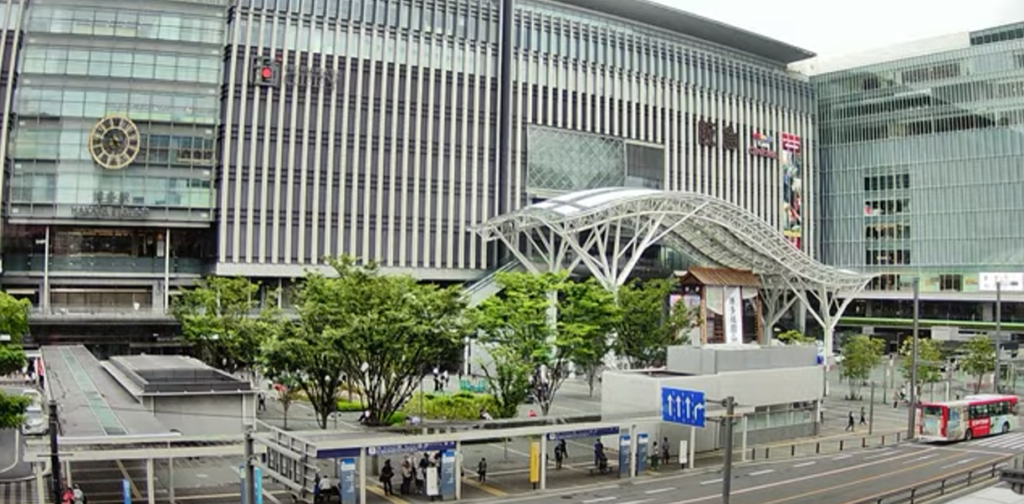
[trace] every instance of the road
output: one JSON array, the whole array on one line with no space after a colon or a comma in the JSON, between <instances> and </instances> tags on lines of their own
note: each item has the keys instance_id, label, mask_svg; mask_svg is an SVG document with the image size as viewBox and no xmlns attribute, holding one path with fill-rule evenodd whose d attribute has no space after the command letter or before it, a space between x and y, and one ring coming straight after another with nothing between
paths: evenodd
<instances>
[{"instance_id":1,"label":"road","mask_svg":"<svg viewBox=\"0 0 1024 504\"><path fill-rule=\"evenodd\" d=\"M1010 434L1001 439L994 438L946 446L908 444L839 455L774 462L739 465L734 468L731 502L737 504L848 504L910 486L920 482L955 474L974 467L987 467L1008 457L1024 443L1024 434ZM721 501L722 474L713 472L638 480L634 483L617 483L586 491L563 492L561 498L584 504L680 504L717 503ZM555 500L552 494L508 499L501 501L542 504Z\"/></svg>"}]
</instances>

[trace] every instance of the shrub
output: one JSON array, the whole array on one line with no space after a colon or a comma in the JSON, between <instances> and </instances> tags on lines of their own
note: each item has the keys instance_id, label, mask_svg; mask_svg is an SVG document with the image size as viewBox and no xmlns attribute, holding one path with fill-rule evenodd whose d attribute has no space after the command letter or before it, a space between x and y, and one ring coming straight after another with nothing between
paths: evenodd
<instances>
[{"instance_id":1,"label":"shrub","mask_svg":"<svg viewBox=\"0 0 1024 504\"><path fill-rule=\"evenodd\" d=\"M404 423L408 418L406 414L400 411L391 415L386 423L389 425L396 425Z\"/></svg>"},{"instance_id":2,"label":"shrub","mask_svg":"<svg viewBox=\"0 0 1024 504\"><path fill-rule=\"evenodd\" d=\"M361 402L357 401L337 400L337 411L342 412L363 412L366 408Z\"/></svg>"},{"instance_id":3,"label":"shrub","mask_svg":"<svg viewBox=\"0 0 1024 504\"><path fill-rule=\"evenodd\" d=\"M452 395L426 393L422 395L422 417L427 419L448 420L477 420L481 409L493 413L497 411L497 401L489 394L477 394L466 392L460 392ZM417 391L402 408L402 412L409 416L420 415L421 395Z\"/></svg>"}]
</instances>

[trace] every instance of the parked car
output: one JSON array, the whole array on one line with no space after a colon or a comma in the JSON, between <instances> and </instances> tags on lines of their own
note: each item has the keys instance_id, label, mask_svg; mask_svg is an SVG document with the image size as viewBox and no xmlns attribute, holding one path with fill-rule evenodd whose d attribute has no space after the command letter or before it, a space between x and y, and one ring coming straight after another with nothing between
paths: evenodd
<instances>
[{"instance_id":1,"label":"parked car","mask_svg":"<svg viewBox=\"0 0 1024 504\"><path fill-rule=\"evenodd\" d=\"M26 411L25 416L25 420L22 426L22 431L25 436L42 436L48 434L49 426L49 421L48 416L39 405L30 405Z\"/></svg>"}]
</instances>

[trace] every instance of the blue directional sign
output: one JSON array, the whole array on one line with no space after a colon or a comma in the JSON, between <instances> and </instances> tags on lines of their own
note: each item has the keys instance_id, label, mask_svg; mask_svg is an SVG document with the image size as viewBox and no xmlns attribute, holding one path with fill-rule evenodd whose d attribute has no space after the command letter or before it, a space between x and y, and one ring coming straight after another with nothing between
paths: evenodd
<instances>
[{"instance_id":1,"label":"blue directional sign","mask_svg":"<svg viewBox=\"0 0 1024 504\"><path fill-rule=\"evenodd\" d=\"M663 387L661 391L662 417L663 421L704 428L705 424L705 397L703 392Z\"/></svg>"}]
</instances>

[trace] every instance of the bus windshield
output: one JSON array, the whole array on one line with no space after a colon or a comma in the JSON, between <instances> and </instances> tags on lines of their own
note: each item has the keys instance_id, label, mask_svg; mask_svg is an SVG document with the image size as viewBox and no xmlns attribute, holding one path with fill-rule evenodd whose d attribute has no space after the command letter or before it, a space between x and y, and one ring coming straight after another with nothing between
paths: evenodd
<instances>
[{"instance_id":1,"label":"bus windshield","mask_svg":"<svg viewBox=\"0 0 1024 504\"><path fill-rule=\"evenodd\" d=\"M922 415L925 417L941 417L943 408L940 406L922 406Z\"/></svg>"}]
</instances>

